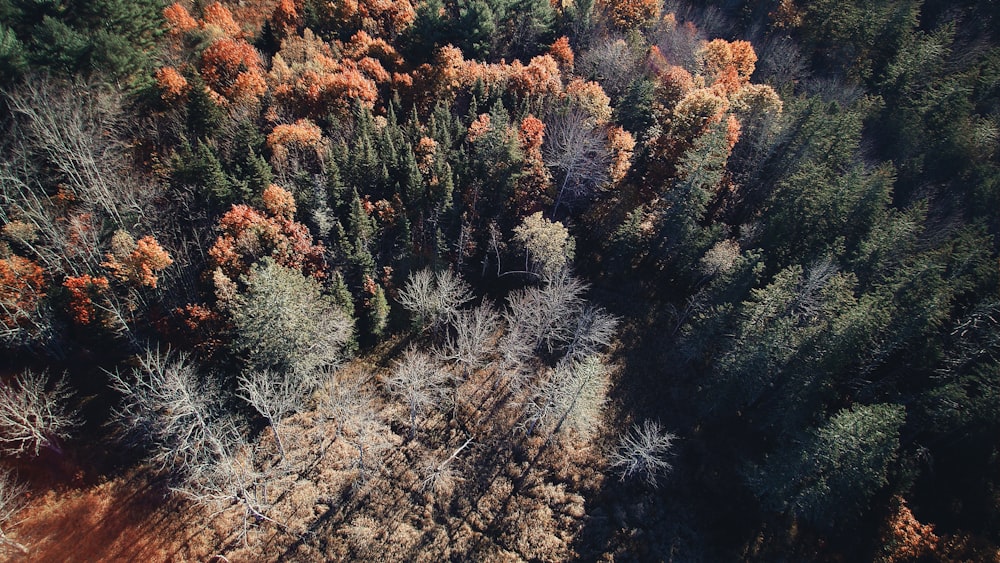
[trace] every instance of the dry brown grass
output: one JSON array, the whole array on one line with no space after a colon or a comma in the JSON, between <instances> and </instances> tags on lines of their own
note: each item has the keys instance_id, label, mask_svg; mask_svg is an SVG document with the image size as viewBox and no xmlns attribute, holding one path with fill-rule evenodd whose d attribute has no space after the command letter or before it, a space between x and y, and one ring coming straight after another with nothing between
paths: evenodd
<instances>
[{"instance_id":1,"label":"dry brown grass","mask_svg":"<svg viewBox=\"0 0 1000 563\"><path fill-rule=\"evenodd\" d=\"M13 535L32 550L25 561L206 561L218 553L233 561L319 561L334 560L439 561L452 559L489 561L564 560L575 557L572 546L587 513L585 497L601 484L600 457L571 435L549 442L537 437L526 440L517 427L520 411L501 374L486 370L476 371L457 389L458 405L425 415L414 440L408 440L408 421L378 384L380 367L369 359L346 366L340 376L366 379L375 398L381 461L363 476L356 465L358 453L349 430L337 436L335 422L315 410L296 415L282 422L287 457L280 461L269 428L260 437L266 464L282 468L268 486L269 516L279 524L251 522L243 539L243 512L234 506L219 513L175 497L167 499L161 490L152 487L144 473L134 473L89 487L79 483L45 486L43 492L36 492ZM427 473L457 451L470 437L473 441L451 458L441 479L428 486Z\"/></svg>"}]
</instances>

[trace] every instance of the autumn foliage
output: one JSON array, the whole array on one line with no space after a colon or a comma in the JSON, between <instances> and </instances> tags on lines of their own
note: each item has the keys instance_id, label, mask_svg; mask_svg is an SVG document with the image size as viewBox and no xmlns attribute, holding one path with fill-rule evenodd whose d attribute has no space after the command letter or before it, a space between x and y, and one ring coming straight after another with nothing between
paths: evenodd
<instances>
[{"instance_id":1,"label":"autumn foliage","mask_svg":"<svg viewBox=\"0 0 1000 563\"><path fill-rule=\"evenodd\" d=\"M599 0L595 6L595 10L599 13L607 14L610 18L613 25L622 30L628 30L642 25L657 17L662 7L662 0Z\"/></svg>"},{"instance_id":2,"label":"autumn foliage","mask_svg":"<svg viewBox=\"0 0 1000 563\"><path fill-rule=\"evenodd\" d=\"M200 64L201 74L209 88L217 95L217 101L222 102L244 103L256 100L268 90L263 71L263 65L259 54L253 46L241 39L222 38L211 44L202 54Z\"/></svg>"},{"instance_id":3,"label":"autumn foliage","mask_svg":"<svg viewBox=\"0 0 1000 563\"><path fill-rule=\"evenodd\" d=\"M261 258L271 257L279 264L317 278L325 277L324 247L320 244L315 244L307 228L292 219L290 211L294 209L294 199L291 194L279 187L271 185L265 192L264 200L269 211L263 212L246 205L235 205L220 218L218 225L219 235L209 251L209 269L225 277L215 279L217 285L237 280L249 273L251 266Z\"/></svg>"},{"instance_id":4,"label":"autumn foliage","mask_svg":"<svg viewBox=\"0 0 1000 563\"><path fill-rule=\"evenodd\" d=\"M221 30L224 35L231 38L236 38L242 36L242 31L240 27L236 22L230 10L217 1L208 5L203 8L202 22L201 26L202 28L213 26Z\"/></svg>"},{"instance_id":5,"label":"autumn foliage","mask_svg":"<svg viewBox=\"0 0 1000 563\"><path fill-rule=\"evenodd\" d=\"M13 328L20 326L27 316L36 309L39 303L45 296L45 280L44 271L37 263L19 256L14 255L0 260L0 323L6 327Z\"/></svg>"},{"instance_id":6,"label":"autumn foliage","mask_svg":"<svg viewBox=\"0 0 1000 563\"><path fill-rule=\"evenodd\" d=\"M103 276L94 277L88 274L68 277L63 281L63 286L67 291L69 296L68 311L73 321L80 325L89 325L99 317L98 307L94 302L104 298L109 289L109 280Z\"/></svg>"},{"instance_id":7,"label":"autumn foliage","mask_svg":"<svg viewBox=\"0 0 1000 563\"><path fill-rule=\"evenodd\" d=\"M189 83L174 67L166 66L156 70L155 76L162 98L165 102L170 103L181 100L186 96L189 90Z\"/></svg>"},{"instance_id":8,"label":"autumn foliage","mask_svg":"<svg viewBox=\"0 0 1000 563\"><path fill-rule=\"evenodd\" d=\"M116 278L121 281L137 287L157 288L158 274L174 262L169 255L152 236L145 236L137 241L124 231L117 231L112 239L112 252L106 255L106 260L102 265Z\"/></svg>"},{"instance_id":9,"label":"autumn foliage","mask_svg":"<svg viewBox=\"0 0 1000 563\"><path fill-rule=\"evenodd\" d=\"M922 524L915 518L904 499L897 497L892 501L892 511L883 529L883 536L882 540L887 553L883 561L887 563L902 563L916 560L921 557L933 553L938 546L939 540L932 525Z\"/></svg>"},{"instance_id":10,"label":"autumn foliage","mask_svg":"<svg viewBox=\"0 0 1000 563\"><path fill-rule=\"evenodd\" d=\"M575 57L574 53L570 45L568 37L564 36L557 40L551 45L548 53L559 65L561 70L565 73L573 72Z\"/></svg>"},{"instance_id":11,"label":"autumn foliage","mask_svg":"<svg viewBox=\"0 0 1000 563\"><path fill-rule=\"evenodd\" d=\"M367 55L374 53L382 54L392 59L392 52L381 50L376 40L366 41L364 36L357 36L359 42L350 44L350 52L359 56L359 60L338 57L330 45L307 29L300 35L290 36L282 41L280 50L274 57L268 79L276 100L288 113L301 117L325 117L330 113L345 115L356 100L371 108L378 97L377 82L387 82L391 77L379 60Z\"/></svg>"},{"instance_id":12,"label":"autumn foliage","mask_svg":"<svg viewBox=\"0 0 1000 563\"><path fill-rule=\"evenodd\" d=\"M198 28L198 22L193 18L185 7L179 3L174 3L164 9L163 14L169 30L171 34L179 34Z\"/></svg>"}]
</instances>

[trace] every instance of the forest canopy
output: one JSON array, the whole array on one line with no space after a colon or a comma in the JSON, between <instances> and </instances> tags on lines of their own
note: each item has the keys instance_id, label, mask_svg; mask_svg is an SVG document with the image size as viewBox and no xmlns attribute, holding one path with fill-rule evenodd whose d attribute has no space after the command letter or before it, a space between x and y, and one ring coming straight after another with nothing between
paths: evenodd
<instances>
[{"instance_id":1,"label":"forest canopy","mask_svg":"<svg viewBox=\"0 0 1000 563\"><path fill-rule=\"evenodd\" d=\"M86 502L95 541L77 546L84 558L283 560L741 560L1000 561L1000 245L1000 11L990 2L776 0L687 3L652 0L250 0L246 1L0 0L0 529L0 551L25 560L63 560L68 542L52 541Z\"/></svg>"}]
</instances>

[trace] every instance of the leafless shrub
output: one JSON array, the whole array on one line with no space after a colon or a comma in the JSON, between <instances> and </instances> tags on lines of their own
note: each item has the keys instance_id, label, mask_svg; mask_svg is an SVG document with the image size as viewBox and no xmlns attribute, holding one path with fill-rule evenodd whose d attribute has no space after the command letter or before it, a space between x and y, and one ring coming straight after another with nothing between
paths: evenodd
<instances>
[{"instance_id":1,"label":"leafless shrub","mask_svg":"<svg viewBox=\"0 0 1000 563\"><path fill-rule=\"evenodd\" d=\"M285 450L279 427L282 419L301 409L308 394L312 389L311 379L305 378L294 372L277 373L265 370L263 371L253 371L243 374L238 380L239 396L255 409L262 416L266 418L273 431L281 457L285 458Z\"/></svg>"},{"instance_id":2,"label":"leafless shrub","mask_svg":"<svg viewBox=\"0 0 1000 563\"><path fill-rule=\"evenodd\" d=\"M462 366L465 372L478 368L484 365L494 348L494 340L501 326L501 317L488 301L472 309L458 311L455 317L453 333L449 337L440 355L443 359L453 361Z\"/></svg>"},{"instance_id":3,"label":"leafless shrub","mask_svg":"<svg viewBox=\"0 0 1000 563\"><path fill-rule=\"evenodd\" d=\"M76 412L69 409L68 404L72 394L64 378L59 378L49 386L46 372L36 373L28 370L15 377L10 383L0 384L0 453L17 456L32 455L37 456L44 447L58 451L58 441L69 437L71 431L79 422Z\"/></svg>"},{"instance_id":4,"label":"leafless shrub","mask_svg":"<svg viewBox=\"0 0 1000 563\"><path fill-rule=\"evenodd\" d=\"M398 363L392 375L385 383L390 393L406 402L409 412L410 438L414 438L416 427L416 418L421 411L439 406L443 401L446 391L445 387L447 375L434 360L431 356L410 346L404 353L402 358Z\"/></svg>"},{"instance_id":5,"label":"leafless shrub","mask_svg":"<svg viewBox=\"0 0 1000 563\"><path fill-rule=\"evenodd\" d=\"M366 417L366 412L371 410L372 397L362 388L365 382L359 379L344 381L331 377L323 391L323 395L319 407L322 414L328 419L335 422L335 438L342 436L345 430L354 427L358 420Z\"/></svg>"},{"instance_id":6,"label":"leafless shrub","mask_svg":"<svg viewBox=\"0 0 1000 563\"><path fill-rule=\"evenodd\" d=\"M572 338L566 347L565 359L580 360L603 351L609 346L617 333L618 319L607 313L601 308L590 305L586 305L581 308L576 318L576 324Z\"/></svg>"},{"instance_id":7,"label":"leafless shrub","mask_svg":"<svg viewBox=\"0 0 1000 563\"><path fill-rule=\"evenodd\" d=\"M440 461L436 459L429 459L425 465L422 472L424 476L421 482L421 490L426 491L432 491L438 494L441 494L451 489L454 481L457 477L457 474L452 463L462 451L466 449L474 440L470 437L446 458Z\"/></svg>"},{"instance_id":8,"label":"leafless shrub","mask_svg":"<svg viewBox=\"0 0 1000 563\"><path fill-rule=\"evenodd\" d=\"M561 272L544 285L524 288L508 295L507 308L504 312L508 330L499 343L503 358L508 367L520 365L531 353L541 349L551 352L573 340L576 320L583 307L584 302L582 295L587 286L566 272Z\"/></svg>"},{"instance_id":9,"label":"leafless shrub","mask_svg":"<svg viewBox=\"0 0 1000 563\"><path fill-rule=\"evenodd\" d=\"M648 485L655 487L659 476L673 468L668 460L676 436L664 430L660 423L650 420L645 420L642 425L633 425L628 432L620 436L618 447L609 456L610 466L618 472L621 480L637 478L644 480Z\"/></svg>"},{"instance_id":10,"label":"leafless shrub","mask_svg":"<svg viewBox=\"0 0 1000 563\"><path fill-rule=\"evenodd\" d=\"M243 435L231 421L223 421L214 429L221 448L220 455L210 458L202 458L188 470L188 476L171 490L196 503L215 509L214 516L235 507L241 511L240 528L237 536L245 544L249 543L249 532L251 525L268 522L282 529L286 526L268 515L279 492L273 484L283 475L275 466L266 467L256 447L246 441Z\"/></svg>"},{"instance_id":11,"label":"leafless shrub","mask_svg":"<svg viewBox=\"0 0 1000 563\"><path fill-rule=\"evenodd\" d=\"M642 52L632 47L622 38L609 37L598 42L590 49L582 54L576 64L576 70L590 79L597 81L607 93L617 99L621 96L634 78L639 63L642 57Z\"/></svg>"}]
</instances>

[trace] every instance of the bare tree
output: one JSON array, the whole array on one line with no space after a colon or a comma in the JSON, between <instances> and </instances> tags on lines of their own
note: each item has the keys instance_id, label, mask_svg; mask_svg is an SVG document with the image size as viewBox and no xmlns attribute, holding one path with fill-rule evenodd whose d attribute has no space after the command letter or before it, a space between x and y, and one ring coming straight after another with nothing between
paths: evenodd
<instances>
[{"instance_id":1,"label":"bare tree","mask_svg":"<svg viewBox=\"0 0 1000 563\"><path fill-rule=\"evenodd\" d=\"M10 383L0 384L0 453L17 456L30 455L37 456L44 447L59 452L58 441L69 437L71 430L80 423L76 412L67 407L72 394L64 378L59 378L49 386L46 372L36 373L29 370L18 375Z\"/></svg>"},{"instance_id":2,"label":"bare tree","mask_svg":"<svg viewBox=\"0 0 1000 563\"><path fill-rule=\"evenodd\" d=\"M557 114L546 123L546 133L543 149L545 164L556 171L555 177L560 178L558 192L553 208L554 214L564 201L582 198L590 195L607 179L610 154L607 144L607 136L602 128L594 124L585 113L576 108Z\"/></svg>"},{"instance_id":3,"label":"bare tree","mask_svg":"<svg viewBox=\"0 0 1000 563\"><path fill-rule=\"evenodd\" d=\"M392 375L386 382L387 387L391 393L404 401L407 405L409 411L410 431L410 440L415 436L417 415L423 410L439 406L445 395L445 386L447 375L434 360L431 356L410 346L404 353L402 358L398 363Z\"/></svg>"},{"instance_id":4,"label":"bare tree","mask_svg":"<svg viewBox=\"0 0 1000 563\"><path fill-rule=\"evenodd\" d=\"M501 327L501 317L487 300L478 306L471 309L458 311L455 318L453 334L450 335L440 355L443 359L453 361L462 366L464 376L467 377L469 372L484 365L493 349L495 339Z\"/></svg>"},{"instance_id":5,"label":"bare tree","mask_svg":"<svg viewBox=\"0 0 1000 563\"><path fill-rule=\"evenodd\" d=\"M323 400L320 404L321 411L327 419L333 420L336 428L334 440L343 439L358 452L354 464L358 472L358 481L365 482L372 471L380 467L382 454L390 448L387 437L390 433L375 408L373 395L365 388L369 380L367 376L363 378L353 378L349 380L331 378Z\"/></svg>"},{"instance_id":6,"label":"bare tree","mask_svg":"<svg viewBox=\"0 0 1000 563\"><path fill-rule=\"evenodd\" d=\"M131 180L135 175L126 173L127 161L123 144L117 137L122 112L121 96L112 89L51 79L30 78L6 96L8 105L21 126L17 131L31 151L44 161L81 204L92 206L118 228L128 227L123 211L141 215L145 203L141 191Z\"/></svg>"},{"instance_id":7,"label":"bare tree","mask_svg":"<svg viewBox=\"0 0 1000 563\"><path fill-rule=\"evenodd\" d=\"M100 252L99 229L92 228L85 220L88 215L78 214L65 217L61 208L33 176L40 174L32 168L36 163L8 161L0 164L0 220L4 225L4 235L18 246L24 249L50 273L60 272L70 275L78 275L98 270L103 257Z\"/></svg>"},{"instance_id":8,"label":"bare tree","mask_svg":"<svg viewBox=\"0 0 1000 563\"><path fill-rule=\"evenodd\" d=\"M522 426L529 436L540 429L550 436L558 433L565 428L570 428L583 435L589 434L599 423L601 410L606 399L608 367L594 355L582 361L576 362L565 361L560 363L549 376L537 384L525 404L525 419Z\"/></svg>"},{"instance_id":9,"label":"bare tree","mask_svg":"<svg viewBox=\"0 0 1000 563\"><path fill-rule=\"evenodd\" d=\"M631 46L623 39L619 37L609 37L595 43L589 50L581 54L575 68L583 75L600 83L603 89L613 96L617 98L624 94L630 83L634 80L638 66L644 55L641 51Z\"/></svg>"},{"instance_id":10,"label":"bare tree","mask_svg":"<svg viewBox=\"0 0 1000 563\"><path fill-rule=\"evenodd\" d=\"M655 487L659 476L673 468L667 459L671 452L675 435L664 430L660 423L650 420L645 420L642 425L633 425L628 432L620 436L618 446L609 456L610 466L618 472L621 480L641 478L649 485Z\"/></svg>"},{"instance_id":11,"label":"bare tree","mask_svg":"<svg viewBox=\"0 0 1000 563\"><path fill-rule=\"evenodd\" d=\"M398 300L402 306L413 314L415 324L422 329L430 328L437 334L448 322L453 322L461 306L473 298L469 285L460 277L449 270L434 274L428 268L411 274L403 288L399 291Z\"/></svg>"},{"instance_id":12,"label":"bare tree","mask_svg":"<svg viewBox=\"0 0 1000 563\"><path fill-rule=\"evenodd\" d=\"M456 449L446 458L439 462L435 459L429 459L425 464L423 472L424 477L421 483L421 490L439 492L444 489L456 478L456 473L452 464L459 454L469 446L473 441L470 436L463 444Z\"/></svg>"},{"instance_id":13,"label":"bare tree","mask_svg":"<svg viewBox=\"0 0 1000 563\"><path fill-rule=\"evenodd\" d=\"M504 315L509 330L500 340L501 354L508 368L522 363L530 353L543 349L551 353L559 347L572 341L578 317L585 303L582 296L587 286L565 271L558 274L541 286L532 286L510 293L507 299L507 306Z\"/></svg>"},{"instance_id":14,"label":"bare tree","mask_svg":"<svg viewBox=\"0 0 1000 563\"><path fill-rule=\"evenodd\" d=\"M227 455L225 440L219 431L224 419L218 411L216 390L200 381L196 367L187 355L182 353L174 354L151 349L138 358L138 365L127 375L110 373L112 386L123 395L123 404L114 413L126 431L136 436L141 443L151 448L150 458L155 465L179 478L189 477L193 472L211 465Z\"/></svg>"},{"instance_id":15,"label":"bare tree","mask_svg":"<svg viewBox=\"0 0 1000 563\"><path fill-rule=\"evenodd\" d=\"M584 305L577 316L572 338L566 346L565 358L570 359L580 360L603 351L609 346L617 333L618 319L607 313L601 308L590 305Z\"/></svg>"},{"instance_id":16,"label":"bare tree","mask_svg":"<svg viewBox=\"0 0 1000 563\"><path fill-rule=\"evenodd\" d=\"M311 378L305 378L293 372L280 372L262 371L251 371L242 375L238 382L238 396L247 402L262 416L266 418L273 431L280 455L284 460L286 452L279 427L282 420L301 409L307 396L314 388Z\"/></svg>"},{"instance_id":17,"label":"bare tree","mask_svg":"<svg viewBox=\"0 0 1000 563\"><path fill-rule=\"evenodd\" d=\"M282 475L275 466L265 467L260 454L255 446L246 441L244 435L230 422L221 422L215 431L223 448L219 457L201 459L188 473L188 477L171 489L176 493L196 503L215 509L213 516L234 508L240 509L242 515L238 537L245 545L249 543L249 532L251 524L270 523L281 529L286 529L285 525L269 516L275 498L280 494L273 485Z\"/></svg>"},{"instance_id":18,"label":"bare tree","mask_svg":"<svg viewBox=\"0 0 1000 563\"><path fill-rule=\"evenodd\" d=\"M0 551L11 549L25 555L29 552L27 547L11 538L7 534L8 525L13 524L15 519L26 503L27 487L22 483L18 482L10 470L0 471Z\"/></svg>"}]
</instances>

